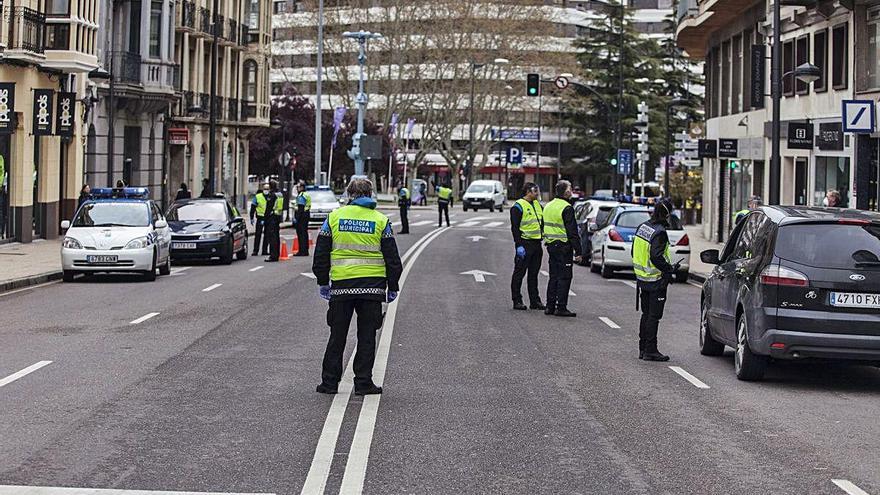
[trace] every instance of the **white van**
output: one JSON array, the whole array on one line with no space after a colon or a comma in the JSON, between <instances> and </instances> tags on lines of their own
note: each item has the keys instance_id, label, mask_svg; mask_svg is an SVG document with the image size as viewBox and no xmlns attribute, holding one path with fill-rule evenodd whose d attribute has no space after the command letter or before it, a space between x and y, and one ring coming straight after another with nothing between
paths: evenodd
<instances>
[{"instance_id":1,"label":"white van","mask_svg":"<svg viewBox=\"0 0 880 495\"><path fill-rule=\"evenodd\" d=\"M462 203L465 212L471 207L475 212L481 208L491 210L497 209L501 213L506 202L506 193L501 182L497 180L477 180L472 182L466 191L463 196Z\"/></svg>"}]
</instances>

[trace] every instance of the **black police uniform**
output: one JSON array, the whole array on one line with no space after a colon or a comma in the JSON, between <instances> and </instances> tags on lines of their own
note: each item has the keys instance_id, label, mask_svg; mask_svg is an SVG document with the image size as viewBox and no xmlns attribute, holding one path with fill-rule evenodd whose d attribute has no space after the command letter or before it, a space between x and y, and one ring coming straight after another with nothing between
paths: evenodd
<instances>
[{"instance_id":1,"label":"black police uniform","mask_svg":"<svg viewBox=\"0 0 880 495\"><path fill-rule=\"evenodd\" d=\"M297 236L298 248L297 256L309 256L309 240L308 229L310 221L310 210L306 210L305 204L300 204L297 196L297 208L295 214L296 232Z\"/></svg>"},{"instance_id":2,"label":"black police uniform","mask_svg":"<svg viewBox=\"0 0 880 495\"><path fill-rule=\"evenodd\" d=\"M545 309L541 301L538 284L538 276L542 265L543 251L540 239L524 239L520 229L523 213L516 205L510 209L511 230L516 248L521 246L526 250L523 258L515 257L514 264L514 270L511 280L511 292L514 305L522 303L523 299L521 289L523 278L527 277L527 288L531 309ZM543 220L541 220L541 229L543 232Z\"/></svg>"},{"instance_id":3,"label":"black police uniform","mask_svg":"<svg viewBox=\"0 0 880 495\"><path fill-rule=\"evenodd\" d=\"M662 272L662 279L652 282L638 281L639 301L642 313L640 323L639 342L640 358L646 355L659 355L657 335L660 321L663 316L667 295L667 287L675 269L666 259L665 254L668 243L668 237L665 224L649 221L644 224L655 230L650 240L650 259L655 268Z\"/></svg>"},{"instance_id":4,"label":"black police uniform","mask_svg":"<svg viewBox=\"0 0 880 495\"><path fill-rule=\"evenodd\" d=\"M549 279L546 297L546 313L550 314L558 310L563 311L567 310L567 305L571 283L573 276L573 258L582 255L580 238L578 232L573 207L569 206L562 210L562 216L568 240L564 242L555 242L547 244L547 249L549 260Z\"/></svg>"},{"instance_id":5,"label":"black police uniform","mask_svg":"<svg viewBox=\"0 0 880 495\"><path fill-rule=\"evenodd\" d=\"M408 211L411 204L411 200L408 194L402 195L398 194L398 204L400 211L401 225L400 234L409 234Z\"/></svg>"},{"instance_id":6,"label":"black police uniform","mask_svg":"<svg viewBox=\"0 0 880 495\"><path fill-rule=\"evenodd\" d=\"M267 199L266 210L263 218L264 232L269 249L268 261L278 261L280 257L280 230L281 216L275 212L275 206L276 202L284 200L273 193Z\"/></svg>"}]
</instances>

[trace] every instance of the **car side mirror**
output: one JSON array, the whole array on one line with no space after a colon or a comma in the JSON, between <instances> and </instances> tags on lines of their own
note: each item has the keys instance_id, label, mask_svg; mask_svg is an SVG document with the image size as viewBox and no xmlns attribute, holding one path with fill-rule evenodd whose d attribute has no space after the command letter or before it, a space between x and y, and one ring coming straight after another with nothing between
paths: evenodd
<instances>
[{"instance_id":1,"label":"car side mirror","mask_svg":"<svg viewBox=\"0 0 880 495\"><path fill-rule=\"evenodd\" d=\"M701 252L700 257L701 261L706 264L715 265L720 264L720 254L719 250L715 249L709 249Z\"/></svg>"},{"instance_id":2,"label":"car side mirror","mask_svg":"<svg viewBox=\"0 0 880 495\"><path fill-rule=\"evenodd\" d=\"M67 230L70 228L71 224L72 223L68 220L63 220L60 225L62 230Z\"/></svg>"},{"instance_id":3,"label":"car side mirror","mask_svg":"<svg viewBox=\"0 0 880 495\"><path fill-rule=\"evenodd\" d=\"M163 229L169 226L167 222L164 218L159 218L155 223L155 228L159 229Z\"/></svg>"}]
</instances>

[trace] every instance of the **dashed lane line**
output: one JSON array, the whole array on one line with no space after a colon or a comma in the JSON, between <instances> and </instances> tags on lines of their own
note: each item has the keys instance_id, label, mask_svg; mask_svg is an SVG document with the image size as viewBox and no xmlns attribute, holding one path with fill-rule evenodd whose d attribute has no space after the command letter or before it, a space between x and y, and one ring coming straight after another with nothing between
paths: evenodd
<instances>
[{"instance_id":1,"label":"dashed lane line","mask_svg":"<svg viewBox=\"0 0 880 495\"><path fill-rule=\"evenodd\" d=\"M693 385L698 388L703 389L707 389L711 388L708 385L680 367L676 366L669 366L670 369L685 379Z\"/></svg>"},{"instance_id":2,"label":"dashed lane line","mask_svg":"<svg viewBox=\"0 0 880 495\"><path fill-rule=\"evenodd\" d=\"M204 289L202 289L202 292L209 292L214 290L222 286L224 284L220 283L216 283L218 284L214 284Z\"/></svg>"},{"instance_id":3,"label":"dashed lane line","mask_svg":"<svg viewBox=\"0 0 880 495\"><path fill-rule=\"evenodd\" d=\"M621 327L609 318L605 317L599 317L599 319L609 327L613 329L620 329Z\"/></svg>"},{"instance_id":4,"label":"dashed lane line","mask_svg":"<svg viewBox=\"0 0 880 495\"><path fill-rule=\"evenodd\" d=\"M540 274L544 276L549 277L549 272L545 271L546 270L542 270L541 269Z\"/></svg>"},{"instance_id":5,"label":"dashed lane line","mask_svg":"<svg viewBox=\"0 0 880 495\"><path fill-rule=\"evenodd\" d=\"M142 323L160 314L159 312L152 312L133 320L130 323L130 325L134 325Z\"/></svg>"},{"instance_id":6,"label":"dashed lane line","mask_svg":"<svg viewBox=\"0 0 880 495\"><path fill-rule=\"evenodd\" d=\"M214 492L193 492L171 491L145 490L107 489L61 487L0 485L0 495L275 495L271 493L236 493Z\"/></svg>"},{"instance_id":7,"label":"dashed lane line","mask_svg":"<svg viewBox=\"0 0 880 495\"><path fill-rule=\"evenodd\" d=\"M0 379L0 388L19 379L52 363L52 361L40 361L19 371L8 376L4 378Z\"/></svg>"},{"instance_id":8,"label":"dashed lane line","mask_svg":"<svg viewBox=\"0 0 880 495\"><path fill-rule=\"evenodd\" d=\"M832 479L831 481L838 487L850 495L869 495L868 493L850 481L843 479Z\"/></svg>"},{"instance_id":9,"label":"dashed lane line","mask_svg":"<svg viewBox=\"0 0 880 495\"><path fill-rule=\"evenodd\" d=\"M249 272L255 272L260 270L264 268L264 266L260 265L262 266L257 266L250 269L249 268Z\"/></svg>"}]
</instances>

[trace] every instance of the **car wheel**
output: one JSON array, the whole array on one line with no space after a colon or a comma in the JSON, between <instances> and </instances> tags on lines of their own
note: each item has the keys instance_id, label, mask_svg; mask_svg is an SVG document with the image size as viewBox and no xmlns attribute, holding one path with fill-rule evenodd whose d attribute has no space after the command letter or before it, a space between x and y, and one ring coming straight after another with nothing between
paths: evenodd
<instances>
[{"instance_id":1,"label":"car wheel","mask_svg":"<svg viewBox=\"0 0 880 495\"><path fill-rule=\"evenodd\" d=\"M613 277L614 271L612 267L606 265L606 261L604 251L603 251L601 263L601 276L604 278L609 279Z\"/></svg>"},{"instance_id":2,"label":"car wheel","mask_svg":"<svg viewBox=\"0 0 880 495\"><path fill-rule=\"evenodd\" d=\"M464 212L467 212L468 210L467 206L463 205L462 207Z\"/></svg>"},{"instance_id":3,"label":"car wheel","mask_svg":"<svg viewBox=\"0 0 880 495\"><path fill-rule=\"evenodd\" d=\"M488 210L490 212L494 212L496 207L494 201L489 203Z\"/></svg>"},{"instance_id":4,"label":"car wheel","mask_svg":"<svg viewBox=\"0 0 880 495\"><path fill-rule=\"evenodd\" d=\"M594 252L590 251L590 260L589 258L590 269L591 273L595 273L597 274L601 272L600 266L593 262L593 253Z\"/></svg>"},{"instance_id":5,"label":"car wheel","mask_svg":"<svg viewBox=\"0 0 880 495\"><path fill-rule=\"evenodd\" d=\"M503 204L498 206L498 212L503 212Z\"/></svg>"},{"instance_id":6,"label":"car wheel","mask_svg":"<svg viewBox=\"0 0 880 495\"><path fill-rule=\"evenodd\" d=\"M75 277L76 273L75 271L67 270L63 270L62 277L63 281L67 283L72 282L73 282Z\"/></svg>"},{"instance_id":7,"label":"car wheel","mask_svg":"<svg viewBox=\"0 0 880 495\"><path fill-rule=\"evenodd\" d=\"M221 263L225 265L229 265L233 262L234 248L234 243L232 237L230 237L227 247L224 249L224 253L221 256Z\"/></svg>"},{"instance_id":8,"label":"car wheel","mask_svg":"<svg viewBox=\"0 0 880 495\"><path fill-rule=\"evenodd\" d=\"M171 271L171 260L170 253L169 253L164 264L163 265L159 267L159 274L165 276L170 275Z\"/></svg>"},{"instance_id":9,"label":"car wheel","mask_svg":"<svg viewBox=\"0 0 880 495\"><path fill-rule=\"evenodd\" d=\"M765 373L768 361L768 357L755 354L751 351L748 341L748 336L747 319L744 314L741 314L737 323L737 345L735 355L735 372L738 379L746 381L752 381L761 380Z\"/></svg>"},{"instance_id":10,"label":"car wheel","mask_svg":"<svg viewBox=\"0 0 880 495\"><path fill-rule=\"evenodd\" d=\"M701 305L701 317L699 335L700 352L702 355L713 356L719 356L723 354L724 348L724 344L717 341L712 336L710 332L708 318L708 309L704 301Z\"/></svg>"},{"instance_id":11,"label":"car wheel","mask_svg":"<svg viewBox=\"0 0 880 495\"><path fill-rule=\"evenodd\" d=\"M249 236L245 235L242 249L236 253L236 258L241 261L246 260L248 256L248 237Z\"/></svg>"},{"instance_id":12,"label":"car wheel","mask_svg":"<svg viewBox=\"0 0 880 495\"><path fill-rule=\"evenodd\" d=\"M149 282L156 281L156 271L157 259L158 255L154 250L154 254L152 264L152 268L144 273L144 280Z\"/></svg>"}]
</instances>

